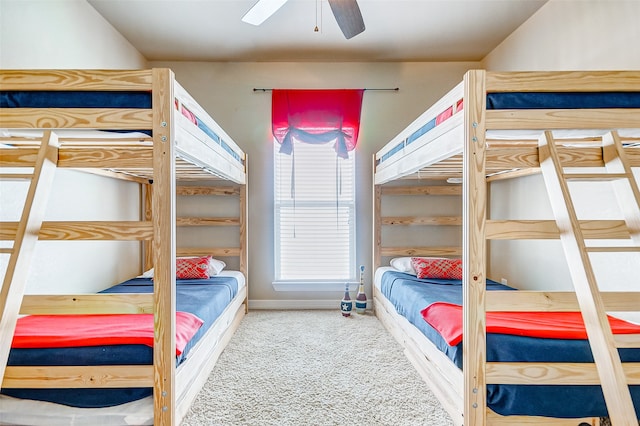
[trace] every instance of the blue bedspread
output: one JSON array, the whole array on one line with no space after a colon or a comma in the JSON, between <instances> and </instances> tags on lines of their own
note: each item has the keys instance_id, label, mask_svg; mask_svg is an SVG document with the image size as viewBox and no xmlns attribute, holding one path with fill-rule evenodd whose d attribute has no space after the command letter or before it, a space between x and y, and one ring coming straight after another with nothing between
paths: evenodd
<instances>
[{"instance_id":1,"label":"blue bedspread","mask_svg":"<svg viewBox=\"0 0 640 426\"><path fill-rule=\"evenodd\" d=\"M533 415L564 418L589 417L602 417L608 414L600 386L556 385L487 385L487 404L494 411L503 415ZM388 271L383 274L381 282L381 291L394 306L399 314L403 316L415 326L459 367L462 368L462 343L456 346L449 346L439 334L423 318L420 311L432 303L441 301L462 305L462 286L460 280L422 280L405 273L393 271ZM487 333L487 361L519 362L594 362L588 340L544 339L502 334ZM623 362L640 362L640 349L618 349ZM630 386L637 414L640 418L640 386ZM487 290L512 290L514 289L487 279Z\"/></svg>"},{"instance_id":2,"label":"blue bedspread","mask_svg":"<svg viewBox=\"0 0 640 426\"><path fill-rule=\"evenodd\" d=\"M152 364L153 349L145 345L104 345L90 347L32 349L11 349L9 356L8 365L15 366L44 365L120 365L124 364L139 365ZM182 354L177 359L178 364L184 361L189 355L189 351L202 337L238 293L238 283L235 278L227 276L215 276L208 279L188 280L177 280L176 293L176 311L189 312L199 317L204 323L185 348ZM41 400L79 407L101 407L117 405L152 395L152 388L117 389L2 389L2 393L20 398ZM103 291L105 293L153 293L153 281L145 278L134 278Z\"/></svg>"}]
</instances>

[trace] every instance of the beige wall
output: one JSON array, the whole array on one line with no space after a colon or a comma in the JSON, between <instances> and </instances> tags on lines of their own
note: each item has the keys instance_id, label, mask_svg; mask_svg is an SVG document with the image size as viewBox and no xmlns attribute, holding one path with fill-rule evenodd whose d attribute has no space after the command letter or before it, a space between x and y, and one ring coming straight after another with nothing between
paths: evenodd
<instances>
[{"instance_id":1,"label":"beige wall","mask_svg":"<svg viewBox=\"0 0 640 426\"><path fill-rule=\"evenodd\" d=\"M495 49L483 59L482 64L485 69L510 71L517 70L595 70L640 69L640 49L637 45L640 41L640 1L634 0L550 0Z\"/></svg>"},{"instance_id":2,"label":"beige wall","mask_svg":"<svg viewBox=\"0 0 640 426\"><path fill-rule=\"evenodd\" d=\"M274 275L273 258L273 147L270 127L271 111L271 93L254 92L253 88L399 88L399 92L365 92L363 102L361 128L357 152L357 264L366 265L366 282L371 283L371 221L372 155L425 110L431 104L461 80L465 71L478 65L477 63L204 63L156 62L152 66L167 66L173 69L181 83L249 155L249 248L250 306L270 308L336 307L342 292L277 292L271 287Z\"/></svg>"},{"instance_id":3,"label":"beige wall","mask_svg":"<svg viewBox=\"0 0 640 426\"><path fill-rule=\"evenodd\" d=\"M551 0L483 60L483 66L491 70L640 70L640 2L635 0ZM508 283L521 288L546 289L572 289L567 265L559 241L540 241L535 242L497 242L492 245L492 267L488 275L495 279L508 278ZM549 219L553 217L542 177L538 175L515 180L492 183L491 215L496 218ZM632 279L637 281L638 268L629 268L640 263L637 253L615 256L597 255L592 258L601 289L627 289ZM572 186L579 218L612 217L621 218L619 211L611 207L617 205L611 195L611 188L605 184L593 191L577 185Z\"/></svg>"},{"instance_id":4,"label":"beige wall","mask_svg":"<svg viewBox=\"0 0 640 426\"><path fill-rule=\"evenodd\" d=\"M0 66L7 69L32 68L141 68L146 66L146 60L84 0L44 0L40 1L22 0L0 0ZM70 291L97 291L132 276L139 272L139 264L130 260L139 257L139 244L126 242L39 242L26 291L52 293ZM139 185L73 171L58 170L44 220L136 220L139 216ZM27 188L24 184L4 181L0 185L0 220L19 220ZM0 258L0 269L3 277L8 256L3 254Z\"/></svg>"},{"instance_id":5,"label":"beige wall","mask_svg":"<svg viewBox=\"0 0 640 426\"><path fill-rule=\"evenodd\" d=\"M55 68L128 69L145 68L146 59L92 7L84 0L0 0L0 67L12 69L21 68Z\"/></svg>"}]
</instances>

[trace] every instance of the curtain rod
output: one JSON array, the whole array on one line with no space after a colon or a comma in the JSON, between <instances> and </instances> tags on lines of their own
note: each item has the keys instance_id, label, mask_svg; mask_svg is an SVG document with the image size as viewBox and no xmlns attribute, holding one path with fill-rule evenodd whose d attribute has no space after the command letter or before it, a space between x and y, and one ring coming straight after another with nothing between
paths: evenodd
<instances>
[{"instance_id":1,"label":"curtain rod","mask_svg":"<svg viewBox=\"0 0 640 426\"><path fill-rule=\"evenodd\" d=\"M394 88L366 88L362 90L366 91L399 91L398 87ZM266 92L274 90L275 89L265 88L253 88L254 93L255 92ZM327 90L331 90L333 89L329 89Z\"/></svg>"}]
</instances>

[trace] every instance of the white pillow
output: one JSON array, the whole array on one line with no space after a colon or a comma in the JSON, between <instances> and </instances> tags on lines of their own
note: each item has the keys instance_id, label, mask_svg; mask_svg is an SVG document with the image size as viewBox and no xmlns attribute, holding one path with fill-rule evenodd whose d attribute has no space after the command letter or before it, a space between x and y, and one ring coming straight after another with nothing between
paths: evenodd
<instances>
[{"instance_id":1,"label":"white pillow","mask_svg":"<svg viewBox=\"0 0 640 426\"><path fill-rule=\"evenodd\" d=\"M417 274L412 264L411 257L400 257L391 259L390 264L393 268L401 272L408 273L408 274L417 275Z\"/></svg>"},{"instance_id":2,"label":"white pillow","mask_svg":"<svg viewBox=\"0 0 640 426\"><path fill-rule=\"evenodd\" d=\"M154 268L152 268L146 271L142 274L136 277L139 278L153 278L154 274Z\"/></svg>"},{"instance_id":3,"label":"white pillow","mask_svg":"<svg viewBox=\"0 0 640 426\"><path fill-rule=\"evenodd\" d=\"M226 262L216 259L212 257L209 262L208 272L210 276L217 275L219 275L223 270L226 266Z\"/></svg>"},{"instance_id":4,"label":"white pillow","mask_svg":"<svg viewBox=\"0 0 640 426\"><path fill-rule=\"evenodd\" d=\"M209 262L208 271L209 276L219 275L223 271L226 266L225 262L217 259L211 258ZM153 278L154 274L154 268L151 268L140 275L136 278ZM196 256L187 256L183 257L179 257L176 259L184 259L198 257Z\"/></svg>"}]
</instances>

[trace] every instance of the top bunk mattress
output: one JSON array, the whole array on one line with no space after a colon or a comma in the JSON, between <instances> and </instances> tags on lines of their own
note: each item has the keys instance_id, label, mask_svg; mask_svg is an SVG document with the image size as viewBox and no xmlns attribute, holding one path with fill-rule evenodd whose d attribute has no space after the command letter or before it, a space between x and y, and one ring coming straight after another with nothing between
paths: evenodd
<instances>
[{"instance_id":1,"label":"top bunk mattress","mask_svg":"<svg viewBox=\"0 0 640 426\"><path fill-rule=\"evenodd\" d=\"M151 92L106 91L0 91L0 108L113 108L152 109ZM244 164L244 159L217 133L207 125L203 119L199 117L176 99L175 106L184 116L217 143L237 161ZM14 130L3 129L5 134L20 135L26 134ZM73 132L66 132L66 137L73 137ZM124 132L125 130L112 129L111 132ZM151 131L140 131L144 134L151 135ZM79 137L87 137L86 132ZM92 135L100 135L99 132Z\"/></svg>"},{"instance_id":2,"label":"top bunk mattress","mask_svg":"<svg viewBox=\"0 0 640 426\"><path fill-rule=\"evenodd\" d=\"M496 92L486 94L486 110L564 109L640 109L640 92ZM456 101L455 111L453 106L447 108L423 124L392 147L388 148L385 153L376 159L376 165L379 165L436 127L442 124L464 108L463 99ZM541 135L540 131L515 130L505 131L488 130L487 139L536 139ZM598 130L557 132L556 137L563 138L578 138L600 136L606 133L609 129L596 129ZM623 135L627 137L640 137L640 130L630 130L624 130Z\"/></svg>"},{"instance_id":3,"label":"top bunk mattress","mask_svg":"<svg viewBox=\"0 0 640 426\"><path fill-rule=\"evenodd\" d=\"M383 184L399 178L408 177L439 179L462 178L462 156L465 138L465 117L473 115L484 121L482 138L486 141L487 155L486 168L487 176L524 169L534 172L537 167L537 142L545 131L551 131L555 139L570 151L572 158L582 154L573 150L578 146L593 150L604 135L616 130L624 147L640 147L640 73L633 71L517 72L489 72L481 70L470 70L462 81L430 106L375 154L374 184ZM638 163L638 153L633 152L632 163ZM473 100L477 105L463 105ZM598 156L592 151L584 155Z\"/></svg>"},{"instance_id":4,"label":"top bunk mattress","mask_svg":"<svg viewBox=\"0 0 640 426\"><path fill-rule=\"evenodd\" d=\"M40 139L45 129L53 128L61 140L61 149L69 141L77 149L82 142L82 149L114 149L114 143L137 150L151 147L152 126L154 111L152 89L155 77L151 70L124 71L42 70L5 70L0 73L0 112L0 134L2 147L26 147L28 141L19 138ZM170 74L175 110L173 128L178 179L195 179L230 180L239 184L246 184L245 154L231 138ZM132 161L126 153L117 167L92 163L73 166L73 156L62 167L101 168L144 180L153 179L151 162L137 153L132 154L139 162ZM94 158L110 158L120 154L90 154ZM16 109L25 109L29 114L24 115ZM24 167L19 164L10 167Z\"/></svg>"}]
</instances>

